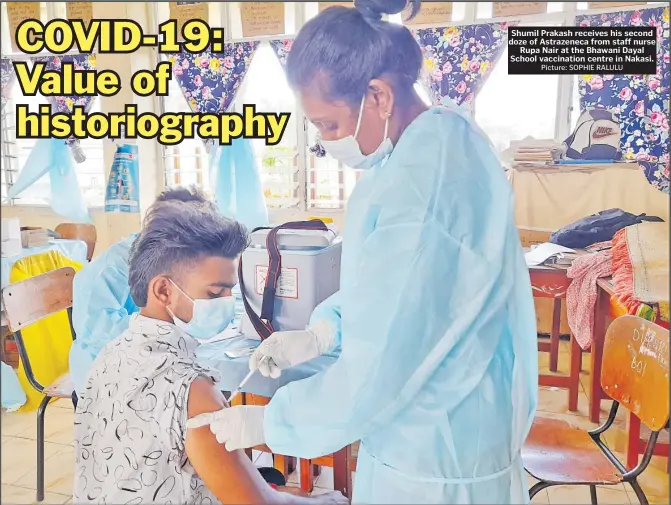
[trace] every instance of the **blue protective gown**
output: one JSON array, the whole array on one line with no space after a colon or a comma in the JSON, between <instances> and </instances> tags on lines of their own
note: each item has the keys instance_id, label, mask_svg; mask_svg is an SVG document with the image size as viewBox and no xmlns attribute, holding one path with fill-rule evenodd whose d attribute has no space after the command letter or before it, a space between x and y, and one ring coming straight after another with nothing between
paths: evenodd
<instances>
[{"instance_id":1,"label":"blue protective gown","mask_svg":"<svg viewBox=\"0 0 671 505\"><path fill-rule=\"evenodd\" d=\"M341 318L341 355L334 365L319 374L280 388L266 408L264 427L266 442L273 452L309 458L331 453L361 439L353 498L354 503L527 503L528 495L520 451L532 422L537 402L537 358L536 325L530 281L514 220L512 191L489 141L467 117L440 106L423 113L407 128L387 161L362 176L349 200L344 231L340 293L317 309L326 317Z\"/></svg>"},{"instance_id":2,"label":"blue protective gown","mask_svg":"<svg viewBox=\"0 0 671 505\"><path fill-rule=\"evenodd\" d=\"M131 246L137 235L134 234L112 245L103 253L76 274L73 287L73 322L76 338L70 351L70 371L76 391L81 391L85 386L86 378L93 361L105 345L128 328L131 315L140 311L131 298L128 281L129 275L129 255Z\"/></svg>"}]
</instances>

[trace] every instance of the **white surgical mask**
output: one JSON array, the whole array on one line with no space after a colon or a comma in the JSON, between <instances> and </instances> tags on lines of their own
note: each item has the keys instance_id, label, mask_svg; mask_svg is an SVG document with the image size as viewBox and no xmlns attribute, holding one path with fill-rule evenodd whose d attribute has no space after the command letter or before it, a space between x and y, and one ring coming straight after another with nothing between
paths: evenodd
<instances>
[{"instance_id":1,"label":"white surgical mask","mask_svg":"<svg viewBox=\"0 0 671 505\"><path fill-rule=\"evenodd\" d=\"M168 307L168 311L173 319L174 324L179 328L197 340L207 340L222 332L230 324L234 317L235 313L235 296L222 297L211 299L193 299L188 295L176 284L171 279L170 281L181 293L193 303L193 313L190 322L185 322L175 316Z\"/></svg>"},{"instance_id":2,"label":"white surgical mask","mask_svg":"<svg viewBox=\"0 0 671 505\"><path fill-rule=\"evenodd\" d=\"M321 140L321 144L330 156L336 159L345 165L355 169L369 169L375 166L393 151L393 144L388 136L388 130L389 116L385 121L383 141L374 152L368 155L363 154L356 139L360 129L363 113L365 98L364 94L361 104L356 127L354 135L350 135L336 140L329 141L325 140Z\"/></svg>"}]
</instances>

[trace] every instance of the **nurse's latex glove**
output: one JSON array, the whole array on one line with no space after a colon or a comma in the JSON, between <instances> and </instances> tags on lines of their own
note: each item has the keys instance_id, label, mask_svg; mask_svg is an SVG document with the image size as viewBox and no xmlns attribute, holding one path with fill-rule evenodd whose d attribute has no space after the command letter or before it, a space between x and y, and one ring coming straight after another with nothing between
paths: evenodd
<instances>
[{"instance_id":1,"label":"nurse's latex glove","mask_svg":"<svg viewBox=\"0 0 671 505\"><path fill-rule=\"evenodd\" d=\"M245 449L264 444L265 440L263 428L265 406L234 406L210 413L201 414L188 420L187 428L191 429L203 427L208 425L219 443L223 444L229 452L240 449Z\"/></svg>"},{"instance_id":2,"label":"nurse's latex glove","mask_svg":"<svg viewBox=\"0 0 671 505\"><path fill-rule=\"evenodd\" d=\"M302 331L285 331L275 332L260 344L251 356L249 362L250 371L258 370L260 374L266 377L277 378L281 375L281 371L311 360L327 352L335 346L336 331L332 324L327 321L323 320ZM264 356L268 358L263 360Z\"/></svg>"}]
</instances>

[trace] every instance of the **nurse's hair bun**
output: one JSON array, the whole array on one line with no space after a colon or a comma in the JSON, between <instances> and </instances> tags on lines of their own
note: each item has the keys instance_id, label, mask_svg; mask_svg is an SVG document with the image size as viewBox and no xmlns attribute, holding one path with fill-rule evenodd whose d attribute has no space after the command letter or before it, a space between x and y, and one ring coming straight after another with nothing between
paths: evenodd
<instances>
[{"instance_id":1,"label":"nurse's hair bun","mask_svg":"<svg viewBox=\"0 0 671 505\"><path fill-rule=\"evenodd\" d=\"M391 15L400 13L405 10L409 4L411 7L411 12L408 20L415 16L419 10L421 0L354 0L354 6L367 21L380 21L385 14Z\"/></svg>"}]
</instances>

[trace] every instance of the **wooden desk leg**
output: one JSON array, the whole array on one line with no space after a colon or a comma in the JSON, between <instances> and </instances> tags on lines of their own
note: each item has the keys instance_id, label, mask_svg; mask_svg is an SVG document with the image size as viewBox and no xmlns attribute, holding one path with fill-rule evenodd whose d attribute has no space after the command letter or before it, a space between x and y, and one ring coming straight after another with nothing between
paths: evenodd
<instances>
[{"instance_id":1,"label":"wooden desk leg","mask_svg":"<svg viewBox=\"0 0 671 505\"><path fill-rule=\"evenodd\" d=\"M313 475L313 466L311 460L307 459L299 459L300 479L300 486L301 490L307 493L312 493L314 484Z\"/></svg>"},{"instance_id":2,"label":"wooden desk leg","mask_svg":"<svg viewBox=\"0 0 671 505\"><path fill-rule=\"evenodd\" d=\"M283 474L287 479L292 474L295 469L295 458L277 454L271 453L273 460L273 466Z\"/></svg>"},{"instance_id":3,"label":"wooden desk leg","mask_svg":"<svg viewBox=\"0 0 671 505\"><path fill-rule=\"evenodd\" d=\"M552 326L550 338L550 345L549 370L556 373L558 369L558 362L560 339L561 309L561 299L556 297L553 301L553 313Z\"/></svg>"},{"instance_id":4,"label":"wooden desk leg","mask_svg":"<svg viewBox=\"0 0 671 505\"><path fill-rule=\"evenodd\" d=\"M273 467L279 471L288 479L287 466L287 459L284 455L272 454L273 463Z\"/></svg>"},{"instance_id":5,"label":"wooden desk leg","mask_svg":"<svg viewBox=\"0 0 671 505\"><path fill-rule=\"evenodd\" d=\"M591 422L599 424L600 420L600 416L601 400L604 396L600 381L602 359L606 328L606 320L610 311L610 297L604 290L599 288L598 290L595 308L593 335L593 339L591 347L591 367L589 409L589 417Z\"/></svg>"},{"instance_id":6,"label":"wooden desk leg","mask_svg":"<svg viewBox=\"0 0 671 505\"><path fill-rule=\"evenodd\" d=\"M640 440L640 431L641 425L640 421L633 413L629 412L627 422L627 438L626 461L626 468L629 470L633 469L638 463Z\"/></svg>"},{"instance_id":7,"label":"wooden desk leg","mask_svg":"<svg viewBox=\"0 0 671 505\"><path fill-rule=\"evenodd\" d=\"M580 366L582 354L582 350L571 332L570 337L571 348L570 351L570 360L569 383L568 393L569 395L568 407L569 411L574 412L578 410L578 402L580 382Z\"/></svg>"},{"instance_id":8,"label":"wooden desk leg","mask_svg":"<svg viewBox=\"0 0 671 505\"><path fill-rule=\"evenodd\" d=\"M346 497L351 499L352 485L351 473L349 470L349 462L351 458L351 446L348 446L335 453L333 457L334 490L339 491Z\"/></svg>"}]
</instances>

